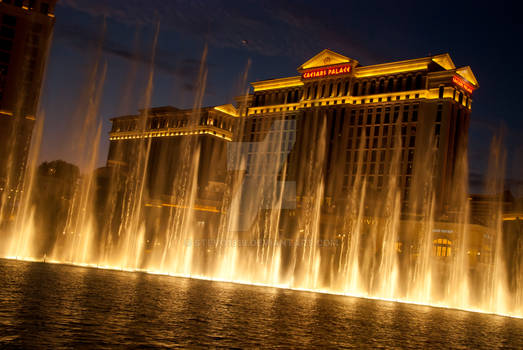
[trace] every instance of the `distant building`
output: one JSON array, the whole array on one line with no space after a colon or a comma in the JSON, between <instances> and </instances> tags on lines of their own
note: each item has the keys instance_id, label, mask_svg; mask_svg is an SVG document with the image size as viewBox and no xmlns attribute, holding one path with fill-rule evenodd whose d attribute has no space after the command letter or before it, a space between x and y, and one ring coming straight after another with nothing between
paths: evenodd
<instances>
[{"instance_id":1,"label":"distant building","mask_svg":"<svg viewBox=\"0 0 523 350\"><path fill-rule=\"evenodd\" d=\"M227 178L227 144L233 139L233 130L238 126L236 110L232 105L219 106L203 108L196 113L191 110L183 110L168 106L155 108L146 111L142 110L139 114L113 118L107 166L111 168L117 168L119 173L129 177L142 177L136 170L140 166L139 153L144 152L146 166L143 201L148 211L147 219L150 227L166 227L169 209L187 206L187 201L193 201L197 214L195 219L204 231L210 229L209 222L217 225Z\"/></svg>"},{"instance_id":2,"label":"distant building","mask_svg":"<svg viewBox=\"0 0 523 350\"><path fill-rule=\"evenodd\" d=\"M56 0L1 0L0 5L0 184L1 204L4 209L15 207L18 195L21 190L34 121L39 99L53 28L55 22L54 11ZM4 216L9 214L4 211Z\"/></svg>"},{"instance_id":3,"label":"distant building","mask_svg":"<svg viewBox=\"0 0 523 350\"><path fill-rule=\"evenodd\" d=\"M483 225L487 225L492 221L492 217L496 215L509 215L514 212L515 206L515 200L510 191L505 191L501 194L494 195L492 194L470 194L468 200L469 200L470 214L470 222L473 223ZM501 212L494 212L497 210Z\"/></svg>"}]
</instances>

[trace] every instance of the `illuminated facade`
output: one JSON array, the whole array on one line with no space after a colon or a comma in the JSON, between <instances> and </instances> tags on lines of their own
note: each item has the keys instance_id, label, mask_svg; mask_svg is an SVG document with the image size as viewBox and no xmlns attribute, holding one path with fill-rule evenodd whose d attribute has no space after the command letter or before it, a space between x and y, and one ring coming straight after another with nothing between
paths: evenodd
<instances>
[{"instance_id":1,"label":"illuminated facade","mask_svg":"<svg viewBox=\"0 0 523 350\"><path fill-rule=\"evenodd\" d=\"M404 227L417 227L416 220L427 215L426 187L429 182L435 197L434 220L452 220L449 205L459 157L466 146L473 91L479 86L469 67L457 68L448 54L363 67L355 60L325 49L299 67L297 76L254 82L252 94L237 98L237 108L231 105L205 108L195 117L193 111L182 111L175 108L151 109L142 133L137 131L138 116L119 117L114 119L108 165L127 164L134 155L124 148L141 138L151 138L148 193L153 194L161 183L173 184L176 166L162 159L161 153L181 154L177 144L186 136L212 140L213 147L202 146L199 153L213 166L200 166L199 177L219 175L219 179L198 181L198 188L202 189L212 182L224 187L213 195L202 192L198 194L195 208L218 213L222 207L228 170L239 170L259 188L270 186L281 188L265 179L269 178L293 188L285 194L280 226L285 226L280 232L300 232L312 199L320 197L322 234L331 236L344 230L348 195L356 187L366 187L365 217L381 215L372 203L380 201L391 187L397 188L400 198L402 219ZM243 148L245 165L227 170L226 145L233 140L247 146ZM437 256L451 255L453 236L443 232L434 236L434 251ZM147 205L166 209L174 203L164 191L151 196ZM400 237L399 245L408 245L409 237ZM254 211L268 207L262 202ZM187 125L192 113L193 125ZM248 225L238 231L251 230Z\"/></svg>"},{"instance_id":2,"label":"illuminated facade","mask_svg":"<svg viewBox=\"0 0 523 350\"><path fill-rule=\"evenodd\" d=\"M218 223L227 174L227 145L232 139L237 123L236 110L231 104L194 110L183 110L168 106L142 110L136 115L123 116L112 119L112 129L110 135L110 145L107 166L118 169L127 176L137 176L131 174L139 165L138 152L148 149L142 161L146 163L144 197L144 202L148 212L147 219L149 223L149 228L158 229L168 224L162 221L168 219L169 208L184 208L189 205L197 211L195 220L207 229L210 221L214 224ZM191 199L191 188L195 189ZM196 179L192 179L193 174L197 174Z\"/></svg>"},{"instance_id":3,"label":"illuminated facade","mask_svg":"<svg viewBox=\"0 0 523 350\"><path fill-rule=\"evenodd\" d=\"M2 193L2 203L15 202L21 189L24 171L43 78L53 27L55 22L54 11L56 0L1 0L0 5L0 186ZM11 216L8 212L3 214Z\"/></svg>"},{"instance_id":4,"label":"illuminated facade","mask_svg":"<svg viewBox=\"0 0 523 350\"><path fill-rule=\"evenodd\" d=\"M449 193L449 181L453 178L460 147L466 145L473 90L479 86L469 67L456 68L448 54L362 67L357 61L325 49L298 68L300 76L257 82L253 83L254 92L248 101L248 118L245 138L250 139L249 130L258 130L258 126L251 128L248 124L269 124L283 116L297 120L297 137L296 146L291 157L300 170L300 157L318 146L309 142L317 137L318 130L323 130L325 142L325 166L323 170L326 175L325 196L328 202L334 202L337 196L342 196L359 180L365 180L370 189L379 194L388 183L388 172L395 148L401 147L399 178L404 210L408 212L410 191L415 181L416 164L432 167L439 208L443 211L445 207L445 200ZM435 151L434 164L424 164L431 148ZM288 175L296 181L300 177L292 169Z\"/></svg>"}]
</instances>

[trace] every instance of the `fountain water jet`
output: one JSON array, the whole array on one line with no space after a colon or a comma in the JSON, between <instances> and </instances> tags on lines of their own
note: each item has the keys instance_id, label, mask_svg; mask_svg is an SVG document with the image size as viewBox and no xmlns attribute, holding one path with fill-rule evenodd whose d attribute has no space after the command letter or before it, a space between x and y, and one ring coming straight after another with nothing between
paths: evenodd
<instances>
[{"instance_id":1,"label":"fountain water jet","mask_svg":"<svg viewBox=\"0 0 523 350\"><path fill-rule=\"evenodd\" d=\"M207 78L207 46L203 51L193 108L188 115L174 163L163 163L174 155L164 149L169 143L152 136L151 102L154 76L154 62L159 30L157 26L153 43L151 63L144 95L144 109L139 115L137 128L139 137L129 144L133 155L125 171L117 167L111 177L109 195L111 224L98 224L95 209L95 186L94 167L100 138L100 128L97 117L106 67L95 66L93 77L89 84L88 103L79 150L88 172L77 187L68 213L63 237L59 237L47 259L72 264L113 267L121 269L290 288L469 309L478 308L487 312L520 315L522 295L518 290L514 296L509 293L505 273L500 198L493 203L489 228L496 242L485 274L471 270L467 248L472 232L468 217L466 152L461 154L453 176L455 190L450 199L455 218L443 218L437 209L434 178L437 145L432 129L416 148L417 165L413 171L411 193L401 193L400 167L410 151L405 151L401 121L394 121L391 145L387 146L387 180L381 189L365 167L364 157L371 157L366 146L372 140L363 127L353 154L358 158L342 201L338 202L329 197L333 179L340 170L329 165L333 156L327 144L333 133L335 117L324 112L308 113L295 119L284 110L264 125L263 138L246 142L241 132L245 122L239 121L239 156L228 160L234 164L225 177L226 188L217 215L220 224L212 230L205 231L199 213L208 209L198 195L204 190L199 180L210 169L203 166L208 149L199 140L202 122L215 127L212 121L202 121L202 104ZM20 218L25 227L17 227L8 255L39 259L32 247L39 234L32 207L26 199ZM488 191L493 194L501 194L504 162L498 143L493 144L494 176ZM441 255L439 226L455 223L452 240ZM334 236L339 244L334 251L326 249L318 244ZM294 184L296 207L287 207L288 194ZM306 165L295 174L291 166L295 160ZM335 225L327 219L334 213L343 213ZM313 148L303 151L304 139L312 140ZM243 143L256 149L245 153L241 150ZM484 295L475 296L473 290L478 284ZM291 151L293 142L300 143L301 151ZM305 128L304 136L297 136L297 127ZM289 240L290 246L280 243Z\"/></svg>"}]
</instances>

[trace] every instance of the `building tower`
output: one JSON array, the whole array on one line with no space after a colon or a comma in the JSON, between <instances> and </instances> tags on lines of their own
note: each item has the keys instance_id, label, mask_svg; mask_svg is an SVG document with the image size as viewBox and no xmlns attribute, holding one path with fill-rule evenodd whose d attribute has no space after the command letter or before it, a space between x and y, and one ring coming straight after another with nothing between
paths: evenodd
<instances>
[{"instance_id":1,"label":"building tower","mask_svg":"<svg viewBox=\"0 0 523 350\"><path fill-rule=\"evenodd\" d=\"M251 83L255 91L249 98L244 141L262 141L276 119L296 120L295 144L289 157L286 178L296 182L298 204L307 180L301 178L310 152L319 148L321 140L325 201L334 205L344 197L353 185L364 180L370 192L378 196L390 184L388 174L395 152L399 151L399 167L394 175L401 193L402 214L419 215L416 195L423 191L410 191L415 185L416 171L423 180L424 171L433 178L432 184L438 215L444 215L448 208L451 187L461 146L466 145L473 90L479 86L469 66L457 68L448 54L367 66L362 66L355 60L326 49L297 68L300 75ZM253 153L248 159L257 159Z\"/></svg>"},{"instance_id":2,"label":"building tower","mask_svg":"<svg viewBox=\"0 0 523 350\"><path fill-rule=\"evenodd\" d=\"M1 0L0 5L0 181L1 205L4 210L3 217L12 215L11 211L15 207L22 186L27 158L36 113L55 19L54 10L56 0Z\"/></svg>"}]
</instances>

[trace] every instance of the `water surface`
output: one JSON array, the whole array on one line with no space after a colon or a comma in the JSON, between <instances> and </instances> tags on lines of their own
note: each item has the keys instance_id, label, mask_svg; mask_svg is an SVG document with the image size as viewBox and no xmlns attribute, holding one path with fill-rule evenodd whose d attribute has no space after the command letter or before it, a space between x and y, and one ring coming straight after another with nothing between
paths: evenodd
<instances>
[{"instance_id":1,"label":"water surface","mask_svg":"<svg viewBox=\"0 0 523 350\"><path fill-rule=\"evenodd\" d=\"M0 259L0 348L42 348L191 347L199 346L206 347L346 347L351 348L374 347L409 348L485 348L500 347L523 348L523 320L492 315L389 302L271 288L135 273Z\"/></svg>"}]
</instances>

